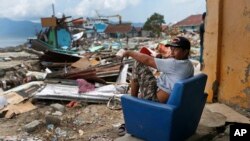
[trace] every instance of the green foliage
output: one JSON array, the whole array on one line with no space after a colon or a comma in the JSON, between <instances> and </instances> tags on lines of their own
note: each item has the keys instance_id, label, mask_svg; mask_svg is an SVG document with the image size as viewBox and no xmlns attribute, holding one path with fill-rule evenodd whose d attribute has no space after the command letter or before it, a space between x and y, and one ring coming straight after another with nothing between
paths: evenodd
<instances>
[{"instance_id":1,"label":"green foliage","mask_svg":"<svg viewBox=\"0 0 250 141\"><path fill-rule=\"evenodd\" d=\"M159 37L161 32L161 26L164 22L165 24L164 16L157 13L154 13L154 14L149 17L151 18L148 18L143 27L143 30L147 30L151 31Z\"/></svg>"}]
</instances>

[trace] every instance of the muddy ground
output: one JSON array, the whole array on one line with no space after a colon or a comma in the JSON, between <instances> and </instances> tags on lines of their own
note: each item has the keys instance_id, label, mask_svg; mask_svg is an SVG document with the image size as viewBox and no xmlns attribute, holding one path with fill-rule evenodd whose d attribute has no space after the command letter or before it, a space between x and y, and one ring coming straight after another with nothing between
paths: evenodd
<instances>
[{"instance_id":1,"label":"muddy ground","mask_svg":"<svg viewBox=\"0 0 250 141\"><path fill-rule=\"evenodd\" d=\"M62 140L79 141L79 140L86 141L111 141L118 137L118 126L123 123L122 110L112 110L108 108L105 104L87 104L82 103L77 106L73 108L69 108L65 106L65 110L62 114L62 116L57 116L57 121L54 121L54 124L49 123L45 116L56 111L49 105L52 102L40 102L36 101L37 104L34 103L38 108L29 112L17 115L10 119L0 118L0 139L21 140L50 140L54 141L58 140ZM40 125L38 126L30 133L26 132L25 125L31 122L36 120L40 121ZM58 104L64 105L67 103L63 102ZM60 120L60 123L56 122Z\"/></svg>"}]
</instances>

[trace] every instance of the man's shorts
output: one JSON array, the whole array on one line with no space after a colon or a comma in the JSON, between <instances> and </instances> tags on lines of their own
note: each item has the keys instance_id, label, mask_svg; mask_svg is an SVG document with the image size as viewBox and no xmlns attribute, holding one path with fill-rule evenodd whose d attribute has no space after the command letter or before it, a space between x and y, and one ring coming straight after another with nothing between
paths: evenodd
<instances>
[{"instance_id":1,"label":"man's shorts","mask_svg":"<svg viewBox=\"0 0 250 141\"><path fill-rule=\"evenodd\" d=\"M133 79L137 81L139 85L139 91L138 97L141 98L150 100L157 101L157 97L156 94L157 88L156 79L153 74L152 70L147 66L143 64L136 61L133 67L132 78Z\"/></svg>"}]
</instances>

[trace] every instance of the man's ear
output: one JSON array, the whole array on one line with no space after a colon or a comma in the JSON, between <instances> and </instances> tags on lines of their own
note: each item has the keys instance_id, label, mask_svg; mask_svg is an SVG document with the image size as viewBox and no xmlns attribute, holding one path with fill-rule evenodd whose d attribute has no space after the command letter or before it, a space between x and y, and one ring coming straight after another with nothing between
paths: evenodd
<instances>
[{"instance_id":1,"label":"man's ear","mask_svg":"<svg viewBox=\"0 0 250 141\"><path fill-rule=\"evenodd\" d=\"M189 56L189 54L190 50L186 49L184 50L185 56Z\"/></svg>"}]
</instances>

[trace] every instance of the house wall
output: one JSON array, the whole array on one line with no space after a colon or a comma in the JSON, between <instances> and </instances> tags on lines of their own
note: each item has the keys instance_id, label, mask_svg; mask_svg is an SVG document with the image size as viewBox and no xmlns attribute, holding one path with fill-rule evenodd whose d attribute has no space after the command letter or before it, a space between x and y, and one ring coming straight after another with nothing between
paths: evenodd
<instances>
[{"instance_id":1,"label":"house wall","mask_svg":"<svg viewBox=\"0 0 250 141\"><path fill-rule=\"evenodd\" d=\"M142 37L146 37L151 36L149 35L153 32L150 31L142 30Z\"/></svg>"},{"instance_id":2,"label":"house wall","mask_svg":"<svg viewBox=\"0 0 250 141\"><path fill-rule=\"evenodd\" d=\"M195 26L182 26L180 27L180 31L183 31L185 28L186 31L190 31L195 32L199 31L199 25Z\"/></svg>"},{"instance_id":3,"label":"house wall","mask_svg":"<svg viewBox=\"0 0 250 141\"><path fill-rule=\"evenodd\" d=\"M215 100L234 106L238 106L243 108L250 109L250 41L249 43L250 35L250 0L219 0L215 1L209 0L207 2L207 15L205 23L204 57L204 61L205 65L204 71L208 76L208 81L206 87L206 91L209 95L208 98L208 102L212 102Z\"/></svg>"}]
</instances>

